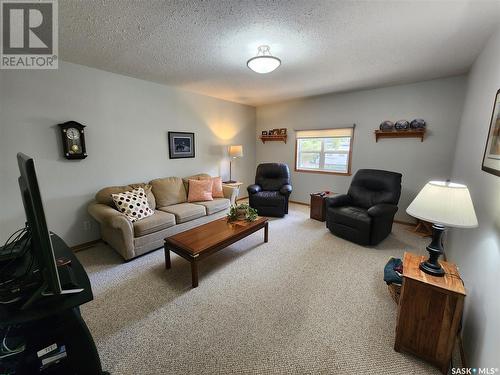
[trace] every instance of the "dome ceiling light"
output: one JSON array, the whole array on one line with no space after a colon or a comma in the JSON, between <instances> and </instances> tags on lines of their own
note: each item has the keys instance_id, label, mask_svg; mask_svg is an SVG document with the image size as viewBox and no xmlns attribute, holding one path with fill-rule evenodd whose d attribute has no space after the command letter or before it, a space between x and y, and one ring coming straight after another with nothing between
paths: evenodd
<instances>
[{"instance_id":1,"label":"dome ceiling light","mask_svg":"<svg viewBox=\"0 0 500 375\"><path fill-rule=\"evenodd\" d=\"M281 60L278 58L271 55L270 51L270 47L266 45L262 45L258 47L258 51L257 56L252 58L247 61L247 66L253 71L257 73L264 74L269 73L273 71L278 68L281 64Z\"/></svg>"}]
</instances>

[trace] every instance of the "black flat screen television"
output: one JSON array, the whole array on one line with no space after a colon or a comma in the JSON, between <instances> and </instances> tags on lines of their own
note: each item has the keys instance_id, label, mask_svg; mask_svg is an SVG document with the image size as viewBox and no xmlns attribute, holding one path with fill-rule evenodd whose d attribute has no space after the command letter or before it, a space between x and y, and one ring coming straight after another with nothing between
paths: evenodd
<instances>
[{"instance_id":1,"label":"black flat screen television","mask_svg":"<svg viewBox=\"0 0 500 375\"><path fill-rule=\"evenodd\" d=\"M20 175L18 180L26 217L28 230L31 237L31 251L38 265L38 272L41 272L42 285L29 299L25 306L32 304L35 301L45 296L80 292L84 289L63 289L61 284L51 240L51 236L47 226L42 200L35 170L34 160L30 157L22 153L18 153L17 157Z\"/></svg>"}]
</instances>

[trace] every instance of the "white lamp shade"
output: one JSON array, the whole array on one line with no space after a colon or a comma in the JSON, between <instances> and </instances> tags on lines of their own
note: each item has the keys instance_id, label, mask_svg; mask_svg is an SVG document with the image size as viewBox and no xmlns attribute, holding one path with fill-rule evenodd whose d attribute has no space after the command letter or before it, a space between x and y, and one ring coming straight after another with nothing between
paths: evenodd
<instances>
[{"instance_id":1,"label":"white lamp shade","mask_svg":"<svg viewBox=\"0 0 500 375\"><path fill-rule=\"evenodd\" d=\"M231 145L229 148L229 156L233 158L239 158L243 157L243 149L242 145Z\"/></svg>"},{"instance_id":2,"label":"white lamp shade","mask_svg":"<svg viewBox=\"0 0 500 375\"><path fill-rule=\"evenodd\" d=\"M435 224L439 224L450 227L469 228L477 227L478 223L473 204L468 188L465 185L441 181L429 181L422 189L408 207L406 211L409 215Z\"/></svg>"}]
</instances>

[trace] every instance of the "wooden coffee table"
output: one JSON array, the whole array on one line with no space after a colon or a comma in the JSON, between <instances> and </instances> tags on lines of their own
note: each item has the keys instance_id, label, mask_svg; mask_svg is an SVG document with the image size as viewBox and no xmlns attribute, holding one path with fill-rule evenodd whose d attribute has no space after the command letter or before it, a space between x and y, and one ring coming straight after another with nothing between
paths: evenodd
<instances>
[{"instance_id":1,"label":"wooden coffee table","mask_svg":"<svg viewBox=\"0 0 500 375\"><path fill-rule=\"evenodd\" d=\"M225 217L166 238L164 247L165 253L165 261L166 269L171 269L170 250L187 260L191 263L192 285L193 289L198 286L198 261L236 242L261 229L264 229L264 242L268 243L268 219L264 217L258 217L255 221L251 222L240 221L232 223L228 223Z\"/></svg>"}]
</instances>

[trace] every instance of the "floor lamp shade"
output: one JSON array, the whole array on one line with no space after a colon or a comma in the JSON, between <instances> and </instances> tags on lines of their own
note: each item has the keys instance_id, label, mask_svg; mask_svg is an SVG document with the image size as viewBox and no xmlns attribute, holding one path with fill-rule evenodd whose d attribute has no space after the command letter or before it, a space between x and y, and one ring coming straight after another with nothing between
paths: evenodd
<instances>
[{"instance_id":1,"label":"floor lamp shade","mask_svg":"<svg viewBox=\"0 0 500 375\"><path fill-rule=\"evenodd\" d=\"M229 156L232 158L239 158L243 157L243 146L241 145L233 145L229 146Z\"/></svg>"},{"instance_id":2,"label":"floor lamp shade","mask_svg":"<svg viewBox=\"0 0 500 375\"><path fill-rule=\"evenodd\" d=\"M445 273L438 261L439 257L444 251L442 237L446 227L469 228L477 227L478 223L470 194L467 186L446 181L429 181L422 189L408 207L406 212L413 217L433 223L432 230L432 241L426 248L429 253L429 259L420 264L420 269L426 273L435 276L444 276Z\"/></svg>"}]
</instances>

